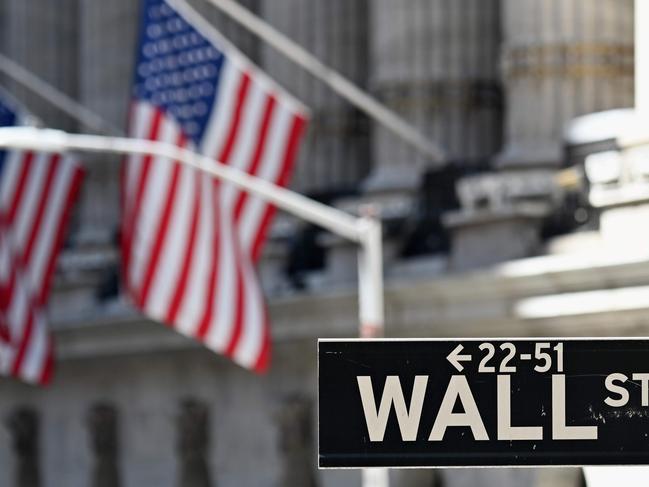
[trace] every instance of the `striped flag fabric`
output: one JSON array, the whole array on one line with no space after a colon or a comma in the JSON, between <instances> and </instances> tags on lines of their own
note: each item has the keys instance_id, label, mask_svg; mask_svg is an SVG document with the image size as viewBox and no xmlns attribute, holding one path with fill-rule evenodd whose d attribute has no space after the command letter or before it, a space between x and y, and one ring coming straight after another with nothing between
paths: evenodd
<instances>
[{"instance_id":1,"label":"striped flag fabric","mask_svg":"<svg viewBox=\"0 0 649 487\"><path fill-rule=\"evenodd\" d=\"M47 323L45 311L56 261L73 204L82 180L82 169L72 158L56 154L15 151L0 152L0 374L17 378L30 383L45 384L51 379L53 360L53 342ZM0 126L21 125L29 116L4 94L0 93Z\"/></svg>"},{"instance_id":2,"label":"striped flag fabric","mask_svg":"<svg viewBox=\"0 0 649 487\"><path fill-rule=\"evenodd\" d=\"M266 370L269 358L269 335L265 303L255 269L275 209L261 199L176 162L160 157L129 157L124 165L122 251L124 281L131 299L146 315L198 340L209 348L230 358L241 366L258 371ZM199 152L221 162L283 186L287 185L307 118L307 110L248 60L184 2L144 0L128 133L133 137L173 143Z\"/></svg>"}]
</instances>

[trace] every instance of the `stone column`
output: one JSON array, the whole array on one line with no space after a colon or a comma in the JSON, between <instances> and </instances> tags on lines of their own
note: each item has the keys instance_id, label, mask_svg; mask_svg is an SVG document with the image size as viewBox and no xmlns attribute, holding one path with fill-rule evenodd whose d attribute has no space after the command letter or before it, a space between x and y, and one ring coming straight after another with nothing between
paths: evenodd
<instances>
[{"instance_id":1,"label":"stone column","mask_svg":"<svg viewBox=\"0 0 649 487\"><path fill-rule=\"evenodd\" d=\"M113 405L100 403L94 405L90 410L87 421L90 437L90 442L94 459L90 485L94 487L117 487L121 486L118 465L118 448L119 444L117 411Z\"/></svg>"},{"instance_id":2,"label":"stone column","mask_svg":"<svg viewBox=\"0 0 649 487\"><path fill-rule=\"evenodd\" d=\"M178 434L176 444L178 457L180 465L177 487L209 487L214 485L210 480L209 468L206 460L209 444L209 413L207 405L192 399L183 401L177 421Z\"/></svg>"},{"instance_id":3,"label":"stone column","mask_svg":"<svg viewBox=\"0 0 649 487\"><path fill-rule=\"evenodd\" d=\"M260 65L276 80L291 93L306 104L311 109L311 119L296 163L291 185L294 190L317 197L328 204L335 204L340 197L356 191L370 170L370 128L368 119L323 83L317 80L270 47L262 43L260 47ZM273 26L330 66L361 87L366 87L368 78L368 11L370 0L331 0L314 2L301 0L274 0L259 3L259 14ZM276 239L284 230L277 231L282 224L278 218L271 236L284 249L275 256L282 258L286 251L287 242ZM346 242L334 238L334 242L325 242L324 246L333 247L331 254L343 248L342 253L347 254ZM299 235L303 230L303 224L292 222L292 234ZM338 280L328 269L326 279ZM319 278L318 271L313 271L317 278L309 283L315 285ZM355 274L355 266L346 271L345 280L350 272Z\"/></svg>"},{"instance_id":4,"label":"stone column","mask_svg":"<svg viewBox=\"0 0 649 487\"><path fill-rule=\"evenodd\" d=\"M127 111L130 98L135 54L135 47L141 7L139 3L126 0L113 0L109 2L83 2L80 9L79 24L81 42L78 47L81 69L79 73L79 98L84 105L111 123L119 127L125 127L127 119Z\"/></svg>"},{"instance_id":5,"label":"stone column","mask_svg":"<svg viewBox=\"0 0 649 487\"><path fill-rule=\"evenodd\" d=\"M321 82L316 80L272 48L262 44L260 62L265 70L283 86L307 105L312 111L306 141L301 150L292 181L293 188L301 192L311 194L343 190L357 186L369 170L369 126L366 118ZM331 0L314 2L301 0L274 0L260 3L260 15L272 25L312 53L319 59L362 87L367 83L368 0Z\"/></svg>"},{"instance_id":6,"label":"stone column","mask_svg":"<svg viewBox=\"0 0 649 487\"><path fill-rule=\"evenodd\" d=\"M414 0L406 2L396 2L392 0L376 0L371 3L370 13L371 91L389 107L411 122L426 135L446 149L450 159L469 165L492 155L500 148L501 94L498 72L498 51L500 40L499 2L495 0ZM373 128L373 157L375 167L365 187L371 191L396 188L413 189L419 184L421 172L428 166L428 161L416 151L410 148L375 122Z\"/></svg>"},{"instance_id":7,"label":"stone column","mask_svg":"<svg viewBox=\"0 0 649 487\"><path fill-rule=\"evenodd\" d=\"M126 130L127 112L131 94L136 38L140 12L140 3L127 0L113 0L109 2L82 2L79 21L81 41L77 47L80 56L79 97L81 103L117 127ZM80 226L77 240L87 245L110 245L114 244L119 218L119 157L100 155L84 154L84 159L89 160L85 183L85 190L80 206Z\"/></svg>"},{"instance_id":8,"label":"stone column","mask_svg":"<svg viewBox=\"0 0 649 487\"><path fill-rule=\"evenodd\" d=\"M563 160L563 134L566 123L579 115L611 109L631 106L633 102L633 0L504 0L503 5L504 46L502 53L503 76L505 80L507 112L505 130L506 145L494 163L499 172L469 178L459 182L458 189L462 210L446 215L446 223L453 235L451 266L457 269L469 268L532 255L540 250L540 229L544 218L556 211L563 202L563 193L554 181L555 172Z\"/></svg>"},{"instance_id":9,"label":"stone column","mask_svg":"<svg viewBox=\"0 0 649 487\"><path fill-rule=\"evenodd\" d=\"M633 0L503 0L504 45L502 59L506 89L507 109L505 137L506 146L499 158L499 164L504 167L517 166L555 167L560 163L562 155L562 133L565 123L579 115L616 108L633 107L633 69L634 9Z\"/></svg>"},{"instance_id":10,"label":"stone column","mask_svg":"<svg viewBox=\"0 0 649 487\"><path fill-rule=\"evenodd\" d=\"M443 147L454 165L464 167L474 166L497 152L500 146L501 94L497 65L500 30L499 2L495 0L413 0L406 2L375 0L368 4L370 67L368 89L373 95L435 142ZM338 206L356 213L362 204L379 203L386 230L384 252L386 272L399 272L398 267L393 265L403 248L405 239L418 228L440 228L439 221L421 221L421 214L415 205L424 174L430 167L430 161L379 124L372 120L372 170L361 186L363 196L340 202ZM338 239L332 239L325 244L329 247L327 278L333 281L348 281L354 279L355 266L350 264L356 257L354 248Z\"/></svg>"},{"instance_id":11,"label":"stone column","mask_svg":"<svg viewBox=\"0 0 649 487\"><path fill-rule=\"evenodd\" d=\"M37 412L30 408L25 407L16 409L6 419L6 425L12 438L12 443L14 454L16 459L13 485L16 487L40 487L41 481L39 463L39 422Z\"/></svg>"},{"instance_id":12,"label":"stone column","mask_svg":"<svg viewBox=\"0 0 649 487\"><path fill-rule=\"evenodd\" d=\"M55 2L42 2L38 0L3 0L4 24L0 33L0 49L5 54L66 94L76 97L78 90L78 53L79 39L78 32L79 10L79 0L62 0ZM48 103L14 82L7 80L6 87L38 117L49 126L69 130L75 129L77 124Z\"/></svg>"}]
</instances>

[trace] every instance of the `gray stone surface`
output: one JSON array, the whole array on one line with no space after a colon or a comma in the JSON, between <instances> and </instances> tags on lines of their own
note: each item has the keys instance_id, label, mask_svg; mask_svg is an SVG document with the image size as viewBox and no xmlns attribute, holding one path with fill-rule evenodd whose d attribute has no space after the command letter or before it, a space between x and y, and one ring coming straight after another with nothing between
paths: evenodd
<instances>
[{"instance_id":1,"label":"gray stone surface","mask_svg":"<svg viewBox=\"0 0 649 487\"><path fill-rule=\"evenodd\" d=\"M480 218L470 214L481 194L465 196L473 189L470 181L461 182L458 187L464 214L464 224L453 225L453 267L470 266L530 255L539 247L539 219L507 224L497 217L502 211L500 206L511 201L541 199L550 205L559 194L558 190L547 189L548 178L534 169L541 167L556 167L561 163L564 127L572 118L586 113L631 106L633 101L633 2L629 0L596 2L585 0L564 1L560 0L507 0L502 3L503 47L501 52L506 98L505 146L496 160L503 173L480 177L482 186L490 186L494 189L482 191L485 202L484 214L491 212L494 225L482 225L484 232L475 230ZM507 180L516 178L525 184L518 184L517 194L511 194ZM539 194L539 186L545 194Z\"/></svg>"},{"instance_id":2,"label":"gray stone surface","mask_svg":"<svg viewBox=\"0 0 649 487\"><path fill-rule=\"evenodd\" d=\"M500 28L499 2L490 0L420 0L405 2L397 2L390 0L375 0L370 10L371 26L371 71L370 88L381 100L416 126L426 135L446 149L451 159L473 159L487 157L495 153L500 147L500 88L497 65ZM373 141L373 153L376 165L375 170L382 170L386 166L396 166L405 174L419 171L430 163L380 126L376 126Z\"/></svg>"},{"instance_id":3,"label":"gray stone surface","mask_svg":"<svg viewBox=\"0 0 649 487\"><path fill-rule=\"evenodd\" d=\"M40 468L40 424L38 412L31 408L18 405L13 411L8 412L5 416L5 425L11 437L14 460L13 472L11 476L15 487L40 487L42 478ZM7 481L10 476L9 471L6 471Z\"/></svg>"},{"instance_id":4,"label":"gray stone surface","mask_svg":"<svg viewBox=\"0 0 649 487\"><path fill-rule=\"evenodd\" d=\"M159 485L172 487L178 474L174 441L179 400L193 396L209 406L211 437L215 439L207 450L208 468L218 486L281 486L282 471L281 428L276 415L284 406L287 397L298 396L315 401L315 339L319 336L353 336L357 335L356 298L352 291L272 300L271 307L274 340L273 365L267 376L255 376L157 324L145 323L135 316L121 324L109 316L102 326L95 308L93 317L73 325L69 318L57 334L59 360L54 383L43 390L5 381L0 384L0 418L21 403L35 408L41 416L42 433L41 452L46 485L85 487L93 462L87 447L86 415L89 405L109 398L121 412L123 486ZM584 313L528 320L517 311L526 299L560 293L567 295L593 289L624 288L649 284L649 256L628 261L614 254L608 260L598 257L582 258L548 257L513 263L484 272L389 285L386 293L388 332L389 336L461 336L646 334L649 327L647 308ZM321 486L359 486L358 472L348 471L312 471ZM518 487L519 471L509 472L486 473L481 485ZM12 458L9 437L4 433L0 435L0 486L11 470ZM427 473L401 472L394 474L395 486L429 486ZM471 474L451 470L448 482L473 482ZM532 485L557 487L558 479ZM576 487L572 482L561 485Z\"/></svg>"},{"instance_id":5,"label":"gray stone surface","mask_svg":"<svg viewBox=\"0 0 649 487\"><path fill-rule=\"evenodd\" d=\"M109 403L94 403L88 411L87 422L90 440L90 446L94 459L90 483L91 487L120 487L119 456L119 429L118 414L116 408Z\"/></svg>"},{"instance_id":6,"label":"gray stone surface","mask_svg":"<svg viewBox=\"0 0 649 487\"><path fill-rule=\"evenodd\" d=\"M547 213L544 206L528 205L514 205L470 211L461 211L445 215L445 223L451 233L452 245L449 266L453 270L464 270L491 265L509 260L519 259L533 255L540 250L540 242L539 231L541 217Z\"/></svg>"},{"instance_id":7,"label":"gray stone surface","mask_svg":"<svg viewBox=\"0 0 649 487\"><path fill-rule=\"evenodd\" d=\"M362 116L345 100L269 46L263 44L260 48L260 62L264 69L294 95L308 105L312 113L306 140L303 145L291 184L296 190L309 193L353 188L367 174L370 167L370 129L366 117ZM259 2L260 14L273 26L303 47L322 61L340 72L354 83L366 87L368 80L368 13L373 8L368 0L330 0L324 1L275 0Z\"/></svg>"},{"instance_id":8,"label":"gray stone surface","mask_svg":"<svg viewBox=\"0 0 649 487\"><path fill-rule=\"evenodd\" d=\"M557 166L561 158L561 138L564 124L579 115L608 109L630 107L633 103L633 0L628 0L504 0L502 5L504 41L502 60L505 81L507 106L505 137L506 146L499 158L502 166L522 164L534 166L543 165Z\"/></svg>"},{"instance_id":9,"label":"gray stone surface","mask_svg":"<svg viewBox=\"0 0 649 487\"><path fill-rule=\"evenodd\" d=\"M65 93L74 97L78 94L78 74L80 63L77 48L79 44L79 27L78 20L80 0L61 0L54 2L41 2L37 0L4 0L4 23L0 29L0 48L4 53ZM16 83L5 78L0 78L8 89L18 97L29 109L49 126L69 130L77 128L77 124L41 98Z\"/></svg>"},{"instance_id":10,"label":"gray stone surface","mask_svg":"<svg viewBox=\"0 0 649 487\"><path fill-rule=\"evenodd\" d=\"M79 63L83 68L78 71L79 101L84 105L121 130L126 132L135 53L134 47L138 29L139 3L129 0L115 0L109 2L81 1L79 11L79 42L78 47ZM120 157L101 155L84 154L83 158L87 168L84 186L79 207L80 230L76 235L77 241L84 246L115 243L120 210L119 197L119 165Z\"/></svg>"}]
</instances>

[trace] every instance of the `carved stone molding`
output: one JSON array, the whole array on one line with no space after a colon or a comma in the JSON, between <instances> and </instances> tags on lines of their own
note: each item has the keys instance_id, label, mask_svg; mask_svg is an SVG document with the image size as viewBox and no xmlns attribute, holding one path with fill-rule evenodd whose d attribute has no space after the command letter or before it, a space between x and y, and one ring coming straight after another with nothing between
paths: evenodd
<instances>
[{"instance_id":1,"label":"carved stone molding","mask_svg":"<svg viewBox=\"0 0 649 487\"><path fill-rule=\"evenodd\" d=\"M434 110L445 107L459 108L464 110L481 109L502 109L502 89L499 82L487 79L449 79L447 80L395 81L382 83L373 90L384 103L398 112L405 113L420 110Z\"/></svg>"},{"instance_id":2,"label":"carved stone molding","mask_svg":"<svg viewBox=\"0 0 649 487\"><path fill-rule=\"evenodd\" d=\"M272 48L262 43L260 50L260 61L265 70L283 86L310 107L312 115L306 135L292 179L292 188L304 193L330 191L340 187L354 187L369 171L370 128L368 119L324 84L313 79L307 72L293 65ZM273 26L286 34L320 59L360 86L366 86L368 75L368 13L370 0L329 0L321 2L306 2L302 0L274 0L270 2L258 1L260 15Z\"/></svg>"},{"instance_id":3,"label":"carved stone molding","mask_svg":"<svg viewBox=\"0 0 649 487\"><path fill-rule=\"evenodd\" d=\"M540 170L517 171L497 173L488 173L464 177L457 182L457 191L462 209L470 211L481 209L489 209L494 210L512 205L518 201L540 199L548 201L558 197L559 189L555 183L553 171Z\"/></svg>"},{"instance_id":4,"label":"carved stone molding","mask_svg":"<svg viewBox=\"0 0 649 487\"><path fill-rule=\"evenodd\" d=\"M633 4L632 0L573 0L502 0L504 43L501 53L501 62L505 83L506 111L505 146L496 160L499 167L536 167L557 168L564 157L562 150L562 138L565 124L579 115L632 106L634 89Z\"/></svg>"},{"instance_id":5,"label":"carved stone molding","mask_svg":"<svg viewBox=\"0 0 649 487\"><path fill-rule=\"evenodd\" d=\"M500 38L500 0L456 0L451 2L444 0L412 0L404 3L391 0L376 0L371 3L370 16L370 50L372 58L369 86L373 93L427 136L445 149L452 160L475 160L491 156L500 148L502 104L498 65ZM386 166L396 166L401 171L422 172L431 164L428 160L377 124L372 139L375 171L381 171Z\"/></svg>"},{"instance_id":6,"label":"carved stone molding","mask_svg":"<svg viewBox=\"0 0 649 487\"><path fill-rule=\"evenodd\" d=\"M627 77L632 78L634 74L634 49L632 44L593 42L576 42L574 43L558 43L519 45L506 48L503 53L503 66L505 78L512 79L526 77L539 78L553 76L559 76L576 78L592 76L603 77Z\"/></svg>"}]
</instances>

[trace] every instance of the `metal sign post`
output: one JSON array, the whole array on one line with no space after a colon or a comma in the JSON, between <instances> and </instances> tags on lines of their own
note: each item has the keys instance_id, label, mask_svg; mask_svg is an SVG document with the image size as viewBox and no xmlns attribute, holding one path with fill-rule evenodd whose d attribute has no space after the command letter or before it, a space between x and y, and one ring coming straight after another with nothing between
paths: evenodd
<instances>
[{"instance_id":1,"label":"metal sign post","mask_svg":"<svg viewBox=\"0 0 649 487\"><path fill-rule=\"evenodd\" d=\"M0 53L0 71L14 80L69 116L80 122L88 128L98 132L110 135L121 135L121 130L84 106L55 88L10 58Z\"/></svg>"}]
</instances>

